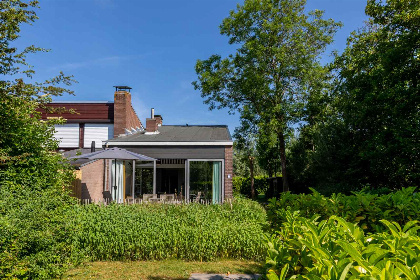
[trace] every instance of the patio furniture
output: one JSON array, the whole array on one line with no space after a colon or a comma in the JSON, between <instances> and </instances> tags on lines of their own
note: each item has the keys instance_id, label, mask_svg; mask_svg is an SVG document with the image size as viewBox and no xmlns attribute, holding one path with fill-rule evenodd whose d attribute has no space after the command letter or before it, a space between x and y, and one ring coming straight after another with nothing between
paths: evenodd
<instances>
[{"instance_id":1,"label":"patio furniture","mask_svg":"<svg viewBox=\"0 0 420 280\"><path fill-rule=\"evenodd\" d=\"M173 194L161 194L160 196L160 200L165 202L166 201L173 201L175 199L175 195Z\"/></svg>"},{"instance_id":2,"label":"patio furniture","mask_svg":"<svg viewBox=\"0 0 420 280\"><path fill-rule=\"evenodd\" d=\"M195 197L194 202L200 202L201 194L201 192L198 192L196 198Z\"/></svg>"},{"instance_id":3,"label":"patio furniture","mask_svg":"<svg viewBox=\"0 0 420 280\"><path fill-rule=\"evenodd\" d=\"M143 201L151 201L156 200L156 201L158 200L157 195L158 194L143 194Z\"/></svg>"}]
</instances>

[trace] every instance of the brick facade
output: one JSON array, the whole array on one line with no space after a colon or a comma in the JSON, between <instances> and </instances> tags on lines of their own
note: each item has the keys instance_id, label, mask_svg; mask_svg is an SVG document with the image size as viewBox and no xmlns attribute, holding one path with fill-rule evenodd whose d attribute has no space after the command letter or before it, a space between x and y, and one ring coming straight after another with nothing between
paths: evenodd
<instances>
[{"instance_id":1,"label":"brick facade","mask_svg":"<svg viewBox=\"0 0 420 280\"><path fill-rule=\"evenodd\" d=\"M114 95L114 138L121 134L125 134L125 129L131 130L131 128L135 128L134 129L142 127L141 121L139 119L132 106L131 99L131 94L126 91L117 91Z\"/></svg>"},{"instance_id":2,"label":"brick facade","mask_svg":"<svg viewBox=\"0 0 420 280\"><path fill-rule=\"evenodd\" d=\"M228 199L233 197L232 191L233 185L232 181L233 173L233 146L226 146L225 149L225 172L224 176L225 188L225 199Z\"/></svg>"},{"instance_id":3,"label":"brick facade","mask_svg":"<svg viewBox=\"0 0 420 280\"><path fill-rule=\"evenodd\" d=\"M98 160L85 165L80 168L81 172L81 199L87 199L96 201L103 200L104 196L104 191L103 193L105 176L104 172L105 168L104 167L104 160Z\"/></svg>"},{"instance_id":4,"label":"brick facade","mask_svg":"<svg viewBox=\"0 0 420 280\"><path fill-rule=\"evenodd\" d=\"M158 129L158 123L156 118L150 119L152 118L147 118L146 121L146 132L156 132Z\"/></svg>"}]
</instances>

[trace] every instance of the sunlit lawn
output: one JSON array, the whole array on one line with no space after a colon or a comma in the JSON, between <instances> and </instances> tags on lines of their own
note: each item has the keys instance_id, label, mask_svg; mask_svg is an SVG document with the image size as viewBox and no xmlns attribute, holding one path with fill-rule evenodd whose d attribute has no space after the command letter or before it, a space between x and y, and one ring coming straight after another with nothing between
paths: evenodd
<instances>
[{"instance_id":1,"label":"sunlit lawn","mask_svg":"<svg viewBox=\"0 0 420 280\"><path fill-rule=\"evenodd\" d=\"M160 279L175 280L188 279L191 273L212 273L225 274L232 273L249 274L262 273L262 267L260 263L249 261L225 260L213 262L186 262L178 260L165 260L161 261L148 261L126 262L95 262L86 264L67 272L62 279L142 279L155 280Z\"/></svg>"}]
</instances>

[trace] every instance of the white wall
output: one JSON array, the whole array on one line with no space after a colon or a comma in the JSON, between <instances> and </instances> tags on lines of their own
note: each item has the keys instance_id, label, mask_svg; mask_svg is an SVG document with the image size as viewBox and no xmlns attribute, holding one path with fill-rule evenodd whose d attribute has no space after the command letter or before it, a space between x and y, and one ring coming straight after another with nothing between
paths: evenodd
<instances>
[{"instance_id":1,"label":"white wall","mask_svg":"<svg viewBox=\"0 0 420 280\"><path fill-rule=\"evenodd\" d=\"M84 135L84 147L86 148L90 148L91 146L91 142L95 140L95 147L97 148L101 148L102 146L102 141L111 139L113 138L114 130L114 125L112 124L87 124L89 123L85 124Z\"/></svg>"},{"instance_id":2,"label":"white wall","mask_svg":"<svg viewBox=\"0 0 420 280\"><path fill-rule=\"evenodd\" d=\"M62 148L77 148L79 145L79 125L80 124L76 123L75 124L71 124L55 125L55 129L56 131L54 135L54 137L60 141L59 147Z\"/></svg>"}]
</instances>

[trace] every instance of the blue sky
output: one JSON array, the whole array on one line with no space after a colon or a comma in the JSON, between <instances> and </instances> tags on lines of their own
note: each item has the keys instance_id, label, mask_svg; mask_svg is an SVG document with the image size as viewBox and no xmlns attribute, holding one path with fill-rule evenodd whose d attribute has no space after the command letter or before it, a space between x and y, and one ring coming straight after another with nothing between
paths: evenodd
<instances>
[{"instance_id":1,"label":"blue sky","mask_svg":"<svg viewBox=\"0 0 420 280\"><path fill-rule=\"evenodd\" d=\"M16 43L19 48L33 44L40 47L51 49L49 53L38 53L29 57L29 63L35 66L36 75L34 81L44 80L53 77L61 71L74 77L78 82L71 87L75 92L75 96L63 96L55 100L113 100L114 85L126 85L132 87L132 98L134 107L142 122L150 115L150 108L154 106L156 114L162 114L164 124L227 124L232 134L235 127L239 125L239 114L229 115L227 110L219 110L209 111L199 93L193 89L191 82L197 78L194 69L196 59L205 59L214 54L225 56L235 51L229 44L227 37L220 35L218 27L223 19L228 16L229 11L236 8L237 0L168 0L164 1L94 0L41 0L41 9L37 12L40 19L31 26L23 27L21 37ZM366 19L364 12L366 0L308 0L307 8L325 10L325 17L343 22L344 26L337 34L334 43L329 47L329 51L334 50L343 51L349 32L361 27Z\"/></svg>"}]
</instances>

